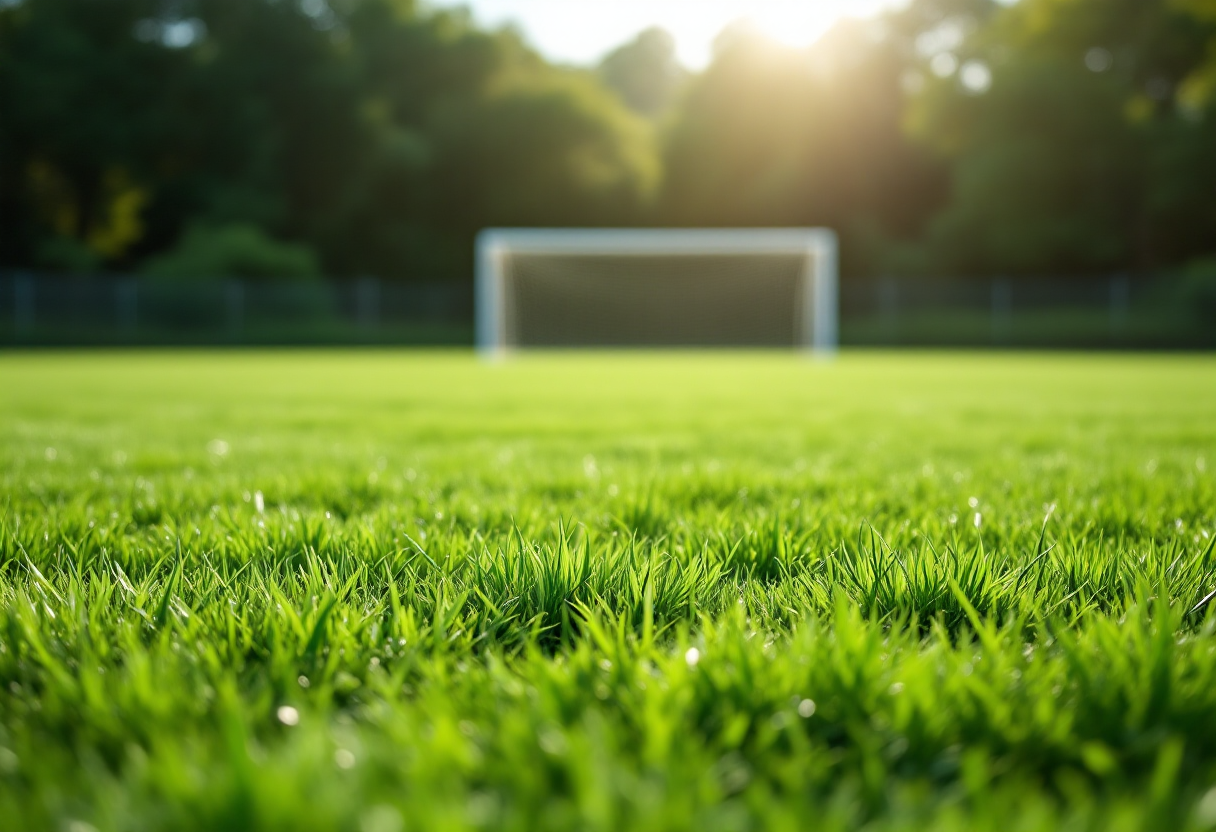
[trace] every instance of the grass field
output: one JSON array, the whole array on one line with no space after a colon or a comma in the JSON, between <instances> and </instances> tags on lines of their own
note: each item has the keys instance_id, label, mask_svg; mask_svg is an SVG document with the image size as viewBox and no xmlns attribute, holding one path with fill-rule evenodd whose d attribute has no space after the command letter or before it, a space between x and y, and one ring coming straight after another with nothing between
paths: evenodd
<instances>
[{"instance_id":1,"label":"grass field","mask_svg":"<svg viewBox=\"0 0 1216 832\"><path fill-rule=\"evenodd\" d=\"M553 355L488 367L462 353L322 352L0 354L0 827L17 830L643 830L660 829L1075 830L1216 828L1216 612L1203 601L1216 587L1216 359L1179 356L849 354L828 365L778 355Z\"/></svg>"}]
</instances>

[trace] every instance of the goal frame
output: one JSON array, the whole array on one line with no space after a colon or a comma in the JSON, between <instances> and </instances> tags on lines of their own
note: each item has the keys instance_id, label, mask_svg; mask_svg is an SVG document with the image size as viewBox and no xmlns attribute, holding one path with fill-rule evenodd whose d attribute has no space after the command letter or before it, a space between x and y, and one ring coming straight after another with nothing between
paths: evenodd
<instances>
[{"instance_id":1,"label":"goal frame","mask_svg":"<svg viewBox=\"0 0 1216 832\"><path fill-rule=\"evenodd\" d=\"M801 330L795 348L823 358L833 355L838 347L838 263L836 234L827 228L774 228L684 229L680 228L594 229L489 228L479 233L476 244L475 301L476 350L484 357L500 357L520 347L506 343L507 324L505 258L509 254L664 256L720 254L805 254L806 266L801 276Z\"/></svg>"}]
</instances>

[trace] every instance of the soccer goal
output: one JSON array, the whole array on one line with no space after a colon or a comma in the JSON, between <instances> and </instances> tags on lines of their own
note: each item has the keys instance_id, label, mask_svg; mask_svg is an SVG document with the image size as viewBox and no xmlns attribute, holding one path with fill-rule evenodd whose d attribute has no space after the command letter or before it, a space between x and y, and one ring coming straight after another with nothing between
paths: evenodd
<instances>
[{"instance_id":1,"label":"soccer goal","mask_svg":"<svg viewBox=\"0 0 1216 832\"><path fill-rule=\"evenodd\" d=\"M478 351L491 356L515 349L555 347L667 347L696 346L801 348L821 355L833 353L837 345L837 250L835 233L825 229L487 229L477 237L476 332Z\"/></svg>"}]
</instances>

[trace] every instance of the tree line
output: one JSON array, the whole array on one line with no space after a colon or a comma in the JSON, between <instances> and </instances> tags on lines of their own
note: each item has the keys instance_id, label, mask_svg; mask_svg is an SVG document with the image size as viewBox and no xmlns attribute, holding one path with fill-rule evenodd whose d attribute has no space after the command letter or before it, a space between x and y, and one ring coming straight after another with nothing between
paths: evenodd
<instances>
[{"instance_id":1,"label":"tree line","mask_svg":"<svg viewBox=\"0 0 1216 832\"><path fill-rule=\"evenodd\" d=\"M919 0L872 20L842 22L811 48L781 47L741 24L722 32L709 67L694 74L678 65L670 36L651 29L589 68L549 64L512 29L482 30L465 12L433 9L410 0L0 0L0 267L68 271L142 271L172 280L223 273L244 276L371 275L400 280L464 279L471 273L472 235L486 226L831 226L841 234L845 274L1061 274L1174 269L1216 254L1216 0Z\"/></svg>"}]
</instances>

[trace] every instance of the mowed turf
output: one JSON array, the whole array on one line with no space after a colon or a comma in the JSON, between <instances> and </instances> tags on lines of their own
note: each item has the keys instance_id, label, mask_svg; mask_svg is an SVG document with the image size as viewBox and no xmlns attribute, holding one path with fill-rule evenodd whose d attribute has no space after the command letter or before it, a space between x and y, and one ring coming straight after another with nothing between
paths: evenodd
<instances>
[{"instance_id":1,"label":"mowed turf","mask_svg":"<svg viewBox=\"0 0 1216 832\"><path fill-rule=\"evenodd\" d=\"M848 354L831 363L773 354L551 355L488 366L463 353L235 352L0 354L0 827L27 830L646 830L853 829L884 830L1209 829L1216 824L1216 605L1204 603L1216 585L1216 358L1175 356Z\"/></svg>"}]
</instances>

